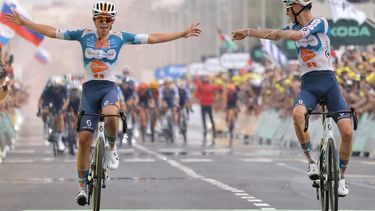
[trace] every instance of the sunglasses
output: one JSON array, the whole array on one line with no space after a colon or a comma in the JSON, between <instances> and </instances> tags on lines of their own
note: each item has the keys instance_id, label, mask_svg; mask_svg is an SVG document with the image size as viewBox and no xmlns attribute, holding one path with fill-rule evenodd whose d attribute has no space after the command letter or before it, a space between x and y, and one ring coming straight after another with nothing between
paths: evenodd
<instances>
[{"instance_id":1,"label":"sunglasses","mask_svg":"<svg viewBox=\"0 0 375 211\"><path fill-rule=\"evenodd\" d=\"M110 17L102 17L104 16L100 17L101 16L97 17L94 17L94 20L97 22L101 22L105 21L106 23L110 23L114 21L114 19Z\"/></svg>"}]
</instances>

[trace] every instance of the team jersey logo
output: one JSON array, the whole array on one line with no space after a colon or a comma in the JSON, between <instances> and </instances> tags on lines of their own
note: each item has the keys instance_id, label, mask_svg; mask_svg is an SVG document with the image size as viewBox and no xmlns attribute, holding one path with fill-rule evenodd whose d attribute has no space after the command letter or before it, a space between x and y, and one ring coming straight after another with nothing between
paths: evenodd
<instances>
[{"instance_id":1,"label":"team jersey logo","mask_svg":"<svg viewBox=\"0 0 375 211\"><path fill-rule=\"evenodd\" d=\"M312 59L316 56L314 52L311 50L303 48L301 48L301 57L304 62L306 62Z\"/></svg>"},{"instance_id":2,"label":"team jersey logo","mask_svg":"<svg viewBox=\"0 0 375 211\"><path fill-rule=\"evenodd\" d=\"M311 35L306 38L300 40L296 42L296 46L299 47L307 47L309 46L314 47L319 45L319 43L318 39L314 36L311 36Z\"/></svg>"},{"instance_id":3,"label":"team jersey logo","mask_svg":"<svg viewBox=\"0 0 375 211\"><path fill-rule=\"evenodd\" d=\"M105 50L101 49L86 48L85 51L85 57L88 59L96 59L100 60L104 59L113 60L115 59L117 54L115 49L111 49L106 52Z\"/></svg>"},{"instance_id":4,"label":"team jersey logo","mask_svg":"<svg viewBox=\"0 0 375 211\"><path fill-rule=\"evenodd\" d=\"M302 59L305 63L308 68L316 68L317 66L317 64L315 62L311 61L309 61L316 57L316 54L311 50L307 50L309 49L302 48L301 51L301 57Z\"/></svg>"},{"instance_id":5,"label":"team jersey logo","mask_svg":"<svg viewBox=\"0 0 375 211\"><path fill-rule=\"evenodd\" d=\"M104 76L104 75L99 73L106 71L108 69L108 65L105 63L101 61L95 60L93 62L92 60L91 66L91 70L94 75L94 78L102 78L103 80Z\"/></svg>"}]
</instances>

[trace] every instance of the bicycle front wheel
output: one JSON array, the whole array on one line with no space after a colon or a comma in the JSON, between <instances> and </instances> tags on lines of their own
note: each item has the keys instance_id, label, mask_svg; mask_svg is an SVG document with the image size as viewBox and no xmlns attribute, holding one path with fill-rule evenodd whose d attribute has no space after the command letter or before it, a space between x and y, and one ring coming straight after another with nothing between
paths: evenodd
<instances>
[{"instance_id":1,"label":"bicycle front wheel","mask_svg":"<svg viewBox=\"0 0 375 211\"><path fill-rule=\"evenodd\" d=\"M56 133L55 135L54 131L50 136L52 143L52 148L54 157L57 157L59 153L58 150L58 146Z\"/></svg>"},{"instance_id":2,"label":"bicycle front wheel","mask_svg":"<svg viewBox=\"0 0 375 211\"><path fill-rule=\"evenodd\" d=\"M337 163L338 163L337 152L334 140L330 137L328 140L327 153L328 151L327 168L327 176L328 180L327 183L328 191L329 195L330 207L332 211L337 211L338 209L338 189L339 171Z\"/></svg>"},{"instance_id":3,"label":"bicycle front wheel","mask_svg":"<svg viewBox=\"0 0 375 211\"><path fill-rule=\"evenodd\" d=\"M97 145L95 149L95 155L96 155L95 159L95 163L94 182L94 205L93 210L95 211L99 211L100 209L100 205L101 191L103 175L103 165L104 147L104 142L103 138L98 138Z\"/></svg>"},{"instance_id":4,"label":"bicycle front wheel","mask_svg":"<svg viewBox=\"0 0 375 211\"><path fill-rule=\"evenodd\" d=\"M322 211L328 211L329 209L329 193L327 189L328 185L327 184L327 158L326 154L327 152L323 149L321 147L320 151L321 150L319 158L319 169L320 177L319 175L320 181L320 198Z\"/></svg>"}]
</instances>

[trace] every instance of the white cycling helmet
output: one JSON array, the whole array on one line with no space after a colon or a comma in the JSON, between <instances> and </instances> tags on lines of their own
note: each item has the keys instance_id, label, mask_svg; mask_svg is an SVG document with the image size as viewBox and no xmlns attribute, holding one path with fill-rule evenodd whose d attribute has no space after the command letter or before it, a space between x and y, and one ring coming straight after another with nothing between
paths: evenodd
<instances>
[{"instance_id":1,"label":"white cycling helmet","mask_svg":"<svg viewBox=\"0 0 375 211\"><path fill-rule=\"evenodd\" d=\"M312 3L312 0L283 0L283 1L286 5L290 5L294 3L301 4L299 5L306 6Z\"/></svg>"},{"instance_id":2,"label":"white cycling helmet","mask_svg":"<svg viewBox=\"0 0 375 211\"><path fill-rule=\"evenodd\" d=\"M73 90L80 90L81 92L82 88L81 83L77 80L73 80L70 84L70 89Z\"/></svg>"},{"instance_id":3,"label":"white cycling helmet","mask_svg":"<svg viewBox=\"0 0 375 211\"><path fill-rule=\"evenodd\" d=\"M98 2L94 4L92 11L94 17L98 15L101 15L106 14L114 18L115 17L117 13L115 5L113 3L106 1L98 1Z\"/></svg>"},{"instance_id":4,"label":"white cycling helmet","mask_svg":"<svg viewBox=\"0 0 375 211\"><path fill-rule=\"evenodd\" d=\"M55 75L57 76L52 76L51 79L51 85L52 87L56 87L63 86L64 84L64 78L61 76Z\"/></svg>"}]
</instances>

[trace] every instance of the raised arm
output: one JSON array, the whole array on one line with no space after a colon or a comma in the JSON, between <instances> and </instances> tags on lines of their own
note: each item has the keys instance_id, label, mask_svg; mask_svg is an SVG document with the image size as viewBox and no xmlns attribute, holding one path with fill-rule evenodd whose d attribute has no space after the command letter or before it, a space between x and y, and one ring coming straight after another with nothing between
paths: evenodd
<instances>
[{"instance_id":1,"label":"raised arm","mask_svg":"<svg viewBox=\"0 0 375 211\"><path fill-rule=\"evenodd\" d=\"M201 30L199 27L199 23L195 23L197 24L193 24L186 29L186 30L181 32L163 33L153 33L149 35L148 42L149 44L153 44L167 42L182 38L187 38L193 36L197 37L198 36L200 35L201 31Z\"/></svg>"},{"instance_id":2,"label":"raised arm","mask_svg":"<svg viewBox=\"0 0 375 211\"><path fill-rule=\"evenodd\" d=\"M51 38L56 38L56 28L46 25L36 23L29 20L27 20L24 18L17 12L13 9L12 8L12 13L8 14L6 14L7 21L22 26L24 26L34 31L44 35Z\"/></svg>"},{"instance_id":3,"label":"raised arm","mask_svg":"<svg viewBox=\"0 0 375 211\"><path fill-rule=\"evenodd\" d=\"M299 31L293 30L287 30L267 29L254 29L250 28L248 29L242 29L232 32L232 39L235 40L241 40L247 37L254 37L262 39L278 40L283 39L291 40L295 41L299 40L303 38L303 33Z\"/></svg>"}]
</instances>

